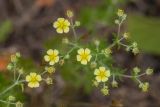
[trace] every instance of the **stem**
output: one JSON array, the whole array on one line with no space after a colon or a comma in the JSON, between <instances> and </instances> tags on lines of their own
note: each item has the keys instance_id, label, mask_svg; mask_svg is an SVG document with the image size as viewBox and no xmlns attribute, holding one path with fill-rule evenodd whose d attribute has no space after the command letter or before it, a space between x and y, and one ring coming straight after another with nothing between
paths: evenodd
<instances>
[{"instance_id":1,"label":"stem","mask_svg":"<svg viewBox=\"0 0 160 107\"><path fill-rule=\"evenodd\" d=\"M8 102L3 100L0 100L1 103L9 104L7 103L15 105L15 103Z\"/></svg>"},{"instance_id":2,"label":"stem","mask_svg":"<svg viewBox=\"0 0 160 107\"><path fill-rule=\"evenodd\" d=\"M77 39L77 36L74 26L72 18L70 19L71 25L71 27L74 35L75 41L76 43Z\"/></svg>"},{"instance_id":3,"label":"stem","mask_svg":"<svg viewBox=\"0 0 160 107\"><path fill-rule=\"evenodd\" d=\"M22 82L24 82L24 80L20 81L13 82L15 83L13 84L5 90L4 91L0 93L0 97L1 96L13 88L17 85Z\"/></svg>"}]
</instances>

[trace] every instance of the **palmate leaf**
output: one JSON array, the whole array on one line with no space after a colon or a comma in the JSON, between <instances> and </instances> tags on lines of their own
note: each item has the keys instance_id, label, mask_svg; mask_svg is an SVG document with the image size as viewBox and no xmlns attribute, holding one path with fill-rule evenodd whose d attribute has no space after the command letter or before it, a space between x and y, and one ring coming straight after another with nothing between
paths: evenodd
<instances>
[{"instance_id":1,"label":"palmate leaf","mask_svg":"<svg viewBox=\"0 0 160 107\"><path fill-rule=\"evenodd\" d=\"M128 22L128 29L131 35L132 41L136 41L141 49L142 51L153 54L160 54L160 47L159 49L160 43L160 21L159 19L151 18L143 16L137 15L129 15Z\"/></svg>"}]
</instances>

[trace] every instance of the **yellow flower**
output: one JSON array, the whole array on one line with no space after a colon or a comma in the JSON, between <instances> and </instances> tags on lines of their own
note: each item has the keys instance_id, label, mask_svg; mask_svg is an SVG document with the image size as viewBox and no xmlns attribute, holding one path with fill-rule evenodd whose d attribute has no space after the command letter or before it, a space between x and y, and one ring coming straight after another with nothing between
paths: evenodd
<instances>
[{"instance_id":1,"label":"yellow flower","mask_svg":"<svg viewBox=\"0 0 160 107\"><path fill-rule=\"evenodd\" d=\"M39 87L39 83L42 79L40 75L38 75L35 73L29 73L31 74L26 76L26 80L28 83L28 87L33 88Z\"/></svg>"},{"instance_id":2,"label":"yellow flower","mask_svg":"<svg viewBox=\"0 0 160 107\"><path fill-rule=\"evenodd\" d=\"M47 55L44 56L45 61L50 63L49 64L49 65L53 65L59 61L59 57L58 54L59 54L58 50L54 49L55 50L50 49L47 51Z\"/></svg>"},{"instance_id":3,"label":"yellow flower","mask_svg":"<svg viewBox=\"0 0 160 107\"><path fill-rule=\"evenodd\" d=\"M92 56L90 54L90 50L88 48L84 49L82 48L78 50L77 61L80 61L82 63L80 64L86 65L87 63L88 62L89 62Z\"/></svg>"},{"instance_id":4,"label":"yellow flower","mask_svg":"<svg viewBox=\"0 0 160 107\"><path fill-rule=\"evenodd\" d=\"M66 19L62 18L58 18L56 22L55 21L53 25L54 27L55 28L56 28L57 33L62 33L60 34L64 33L68 33L69 31L70 22Z\"/></svg>"},{"instance_id":5,"label":"yellow flower","mask_svg":"<svg viewBox=\"0 0 160 107\"><path fill-rule=\"evenodd\" d=\"M109 79L107 78L110 77L110 71L105 69L105 67L99 67L99 69L95 69L94 75L96 75L96 78L97 82L105 82Z\"/></svg>"}]
</instances>

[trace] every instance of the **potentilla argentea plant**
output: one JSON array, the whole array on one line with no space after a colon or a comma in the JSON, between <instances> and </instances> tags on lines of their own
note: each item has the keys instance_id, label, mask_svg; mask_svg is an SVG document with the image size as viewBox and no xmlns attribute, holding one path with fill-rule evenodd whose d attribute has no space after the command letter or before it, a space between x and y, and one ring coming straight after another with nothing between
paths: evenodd
<instances>
[{"instance_id":1,"label":"potentilla argentea plant","mask_svg":"<svg viewBox=\"0 0 160 107\"><path fill-rule=\"evenodd\" d=\"M61 65L61 66L65 64L67 59L69 62L74 56L74 61L79 62L76 64L79 64L82 68L85 66L90 67L95 70L86 72L93 72L94 77L93 81L93 85L98 88L99 88L103 95L109 95L109 91L110 85L115 88L119 87L118 86L118 83L117 78L121 77L123 78L127 78L136 80L138 84L140 89L144 92L147 92L149 87L149 83L147 82L142 82L139 78L146 75L150 75L153 73L153 69L149 68L147 68L145 72L143 73L142 74L140 68L136 67L133 68L133 72L131 75L127 75L120 72L115 72L112 68L108 66L108 63L103 62L103 59L108 59L106 58L112 57L112 49L116 46L120 47L124 47L127 52L130 51L134 53L135 55L139 53L139 50L136 42L134 42L130 44L126 44L122 41L127 40L131 37L130 36L128 32L121 33L121 27L127 17L123 10L119 9L117 12L117 18L114 23L118 26L118 30L114 40L112 44L109 45L102 49L100 48L101 42L100 40L94 40L93 43L95 47L94 49L90 49L89 47L85 47L81 41L80 40L81 36L78 36L76 32L75 28L80 26L80 22L78 21L74 21L73 19L74 15L72 11L70 10L67 11L67 18L58 18L53 24L53 26L58 34L65 34L69 32L72 30L74 36L74 40L72 41L65 37L62 39L62 43L63 43L70 46L70 48L67 52L63 53L62 52L61 50L57 49L48 49L44 57L46 64L42 73L38 74L37 72L30 72L29 74L25 75L25 74L22 67L18 65L19 59L21 55L19 54L21 53L15 53L17 54L11 56L11 61L9 65L8 66L8 70L13 71L13 84L5 89L4 91L0 92L0 102L5 104L9 107L10 105L14 105L17 107L23 107L23 102L22 104L19 100L18 102L14 96L9 96L8 99L1 99L1 97L11 90L16 86L21 85L22 89L23 92L24 88L23 84L27 84L27 86L31 88L35 88L40 87L40 83L43 81L47 83L46 84L50 85L53 83L53 79L50 74L54 74L56 70L56 65ZM76 55L72 56L74 51L75 53L76 51ZM48 75L47 78L44 74Z\"/></svg>"}]
</instances>

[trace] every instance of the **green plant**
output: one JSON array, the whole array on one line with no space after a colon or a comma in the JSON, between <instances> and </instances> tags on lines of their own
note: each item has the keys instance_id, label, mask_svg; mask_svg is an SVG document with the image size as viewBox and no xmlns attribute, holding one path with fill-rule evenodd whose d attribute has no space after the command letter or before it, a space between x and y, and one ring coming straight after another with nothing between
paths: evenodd
<instances>
[{"instance_id":1,"label":"green plant","mask_svg":"<svg viewBox=\"0 0 160 107\"><path fill-rule=\"evenodd\" d=\"M67 78L72 78L72 82L78 78L82 84L85 84L85 80L89 79L90 81L86 84L92 86L92 80L94 86L99 87L104 96L109 94L109 89L110 89L109 85L112 85L112 87L118 87L118 78L125 78L134 79L138 84L140 89L144 92L148 91L149 86L149 82L142 82L139 78L145 75L151 75L154 71L150 68L146 69L146 72L140 73L141 70L137 67L134 67L131 75L124 74L124 70L122 70L112 64L112 49L116 47L120 48L124 47L126 51L132 51L136 56L139 52L136 41L130 44L126 44L122 41L129 39L129 33L121 33L121 26L126 19L127 15L123 12L125 11L119 9L117 13L117 17L118 17L115 21L118 27L117 35L116 33L113 43L109 44L105 44L102 40L95 39L90 41L90 43L85 44L81 38L76 32L75 28L80 26L80 21L73 21L74 13L68 9L67 13L68 19L62 18L58 18L56 22L53 23L53 27L56 28L57 33L62 34L62 33L66 34L71 30L73 31L74 39L69 40L67 37L63 37L62 40L63 45L60 47L58 41L56 46L53 45L54 49L48 49L44 58L46 62L46 66L44 68L43 72L39 73L35 71L25 74L21 65L20 67L18 63L20 56L19 52L11 56L11 62L8 66L8 70L13 71L13 84L0 93L0 98L16 86L21 85L23 92L24 88L24 83L27 83L27 86L31 88L36 88L40 86L40 82L45 81L48 85L52 84L53 77L52 79L50 74L54 74L57 68L64 70L66 71L61 74ZM15 102L15 97L10 96L5 100L0 100L1 103L6 103L8 107L11 105L15 105L17 107L22 107L23 105L20 101ZM72 73L72 76L67 77L67 73ZM80 78L76 74L81 75ZM64 66L69 64L71 66ZM47 75L47 79L45 76L43 75Z\"/></svg>"}]
</instances>

